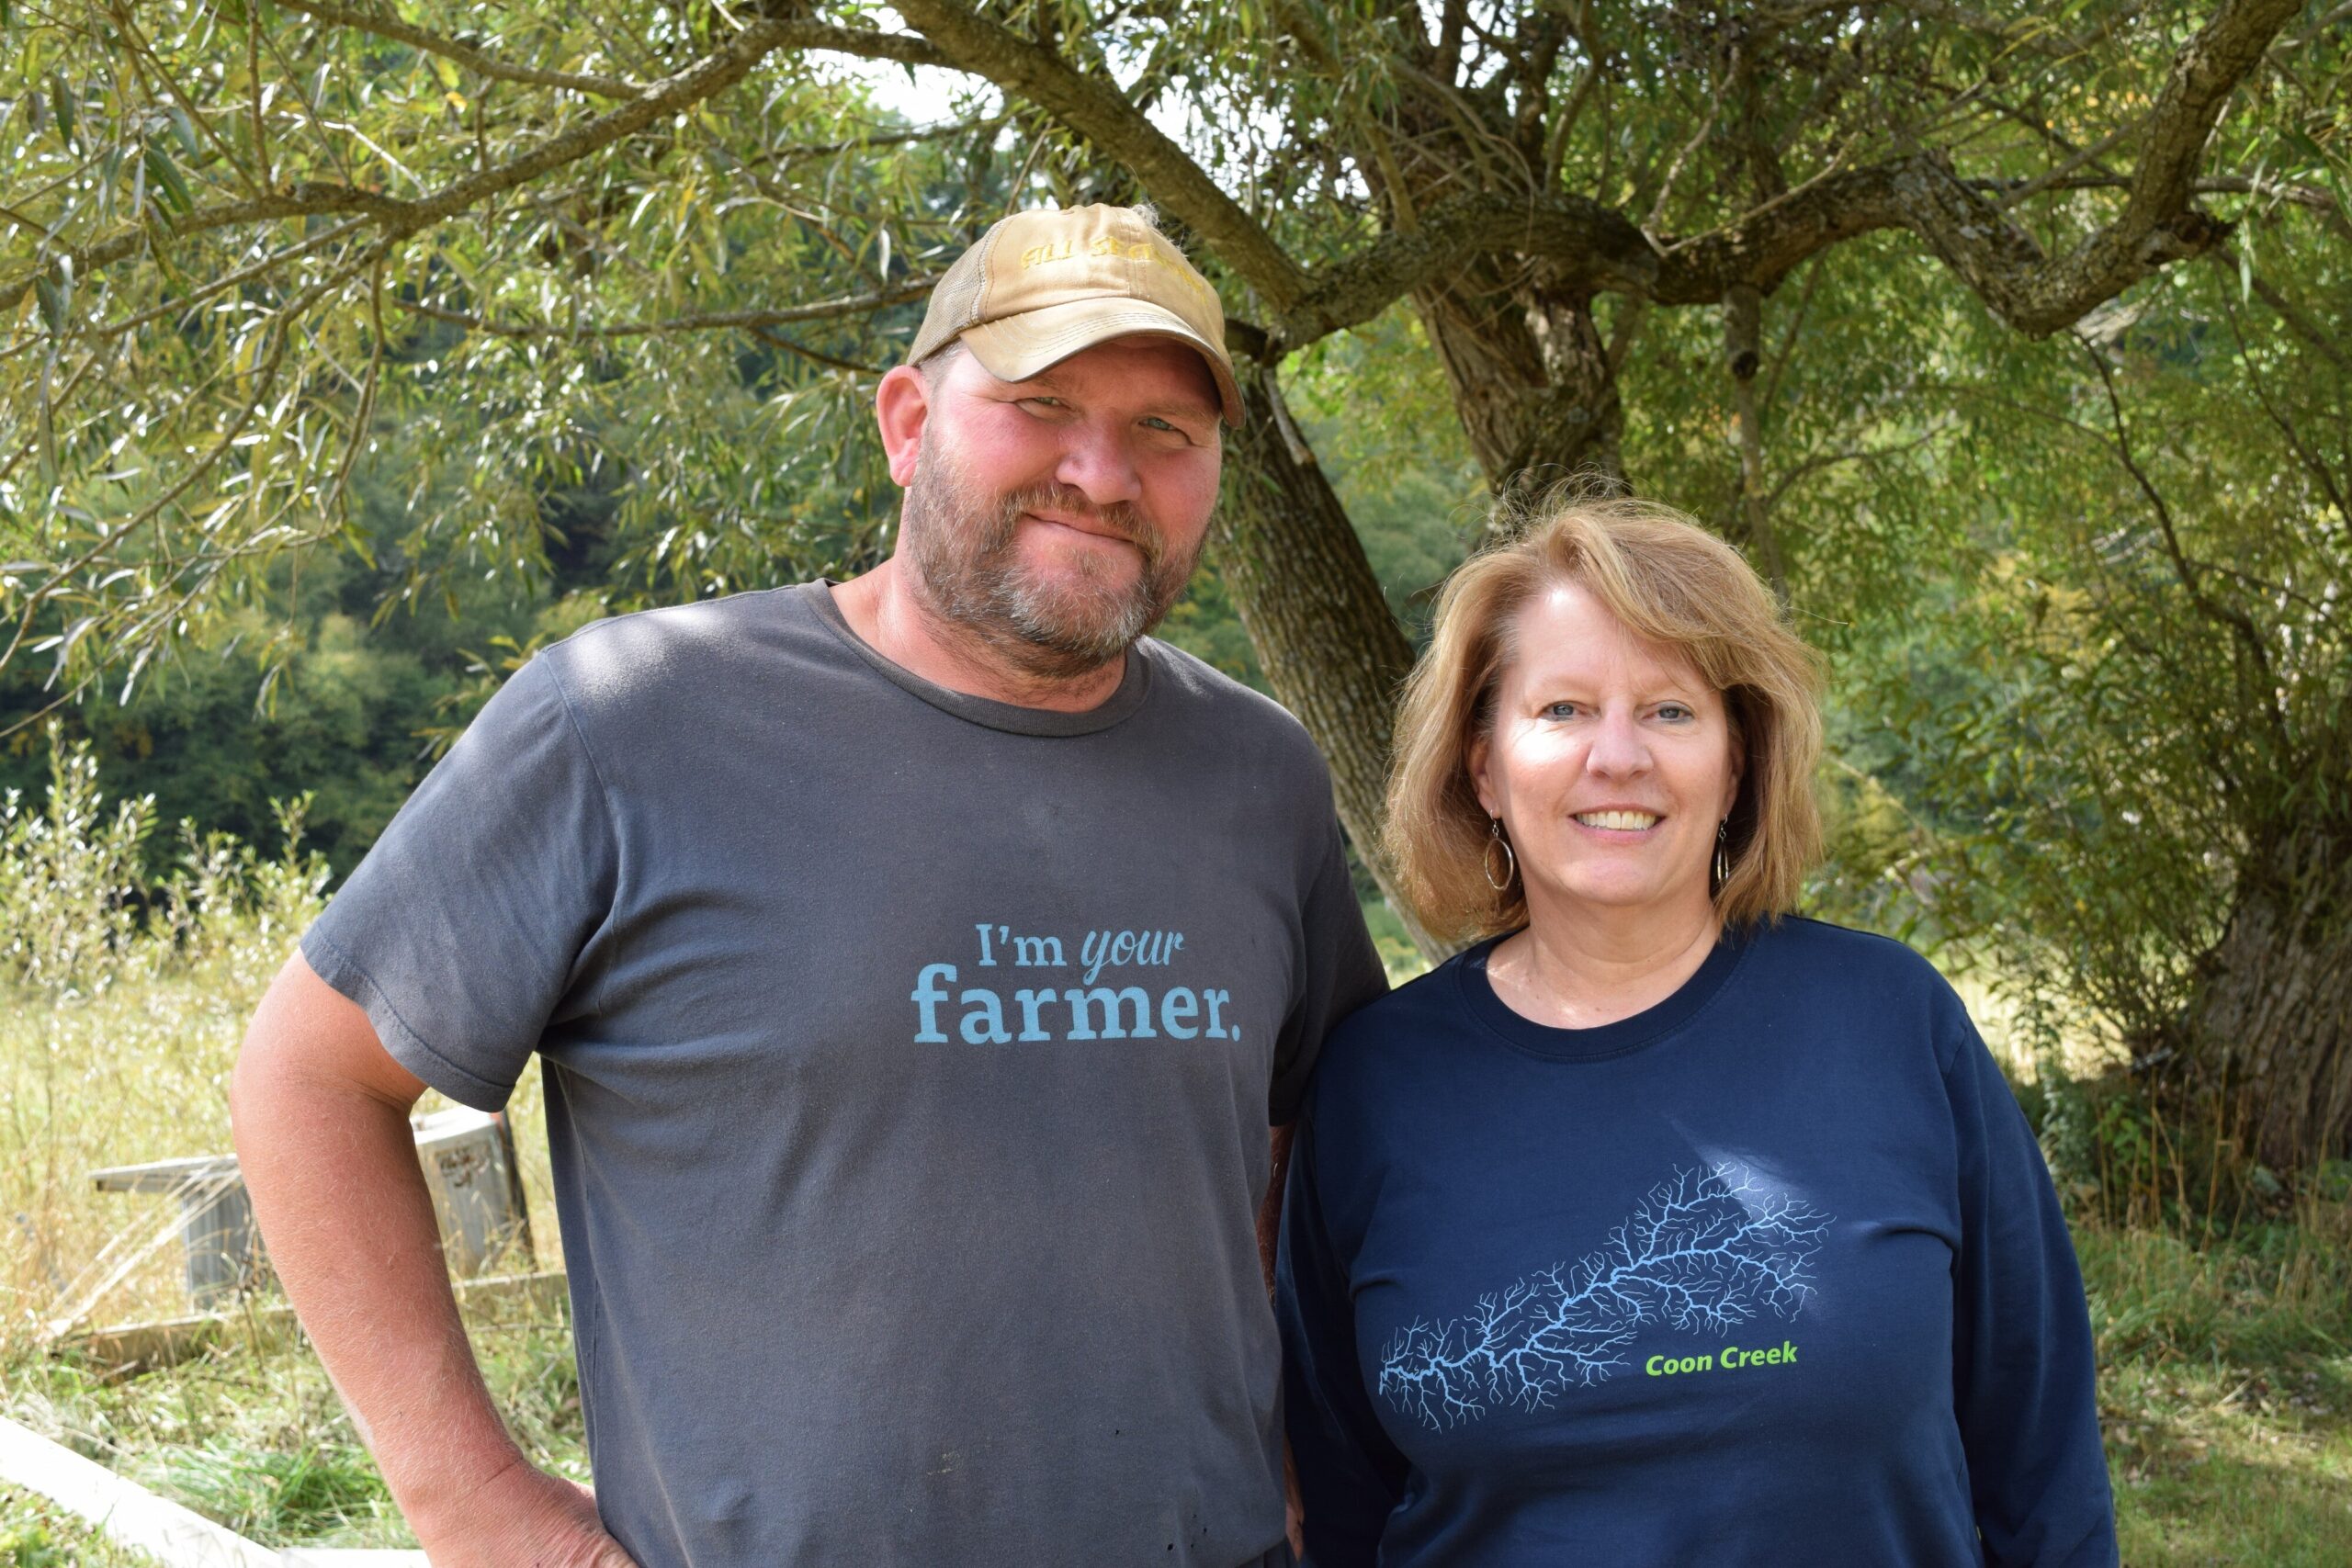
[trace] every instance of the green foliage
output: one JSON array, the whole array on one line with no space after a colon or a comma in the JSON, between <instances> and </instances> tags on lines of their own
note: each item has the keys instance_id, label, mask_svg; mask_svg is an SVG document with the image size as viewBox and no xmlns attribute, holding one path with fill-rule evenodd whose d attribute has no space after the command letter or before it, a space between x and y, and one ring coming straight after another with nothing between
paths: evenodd
<instances>
[{"instance_id":1,"label":"green foliage","mask_svg":"<svg viewBox=\"0 0 2352 1568\"><path fill-rule=\"evenodd\" d=\"M1426 640L1437 587L1484 534L1489 499L1486 483L1470 454L1424 329L1415 315L1399 306L1360 330L1323 340L1295 360L1291 376L1295 412L1342 502L1393 613L1419 644Z\"/></svg>"},{"instance_id":2,"label":"green foliage","mask_svg":"<svg viewBox=\"0 0 2352 1568\"><path fill-rule=\"evenodd\" d=\"M1154 635L1207 662L1221 672L1262 692L1266 688L1257 657L1216 571L1213 558L1204 558L1203 566Z\"/></svg>"},{"instance_id":3,"label":"green foliage","mask_svg":"<svg viewBox=\"0 0 2352 1568\"><path fill-rule=\"evenodd\" d=\"M37 1495L0 1483L0 1568L159 1568L156 1560L143 1552L116 1545L87 1522Z\"/></svg>"},{"instance_id":4,"label":"green foliage","mask_svg":"<svg viewBox=\"0 0 2352 1568\"><path fill-rule=\"evenodd\" d=\"M384 598L397 595L406 575L395 560L373 569L348 556L281 562L249 595L222 609L205 633L155 660L122 701L96 691L51 715L65 736L85 743L112 775L138 778L160 823L196 819L251 843L276 843L272 801L309 795L305 837L339 874L350 871L423 774L433 756L492 689L499 644L559 637L603 610L596 592L547 602L561 586L465 581L451 585L455 615L441 596L378 613ZM0 786L36 791L47 774L44 730L28 726L0 741ZM0 670L0 730L50 701L34 671ZM147 838L146 870L160 874L176 851L168 834ZM373 517L388 502L364 497L362 513Z\"/></svg>"},{"instance_id":5,"label":"green foliage","mask_svg":"<svg viewBox=\"0 0 2352 1568\"><path fill-rule=\"evenodd\" d=\"M1391 987L1399 987L1425 972L1429 966L1398 917L1374 887L1365 887L1370 879L1359 870L1359 904Z\"/></svg>"},{"instance_id":6,"label":"green foliage","mask_svg":"<svg viewBox=\"0 0 2352 1568\"><path fill-rule=\"evenodd\" d=\"M31 810L13 789L0 808L0 977L39 993L103 983L107 968L137 931L131 897L139 889L141 849L154 824L153 798L121 801L109 816L99 792L96 761L85 746L62 746L51 733L51 786L42 810Z\"/></svg>"},{"instance_id":7,"label":"green foliage","mask_svg":"<svg viewBox=\"0 0 2352 1568\"><path fill-rule=\"evenodd\" d=\"M6 1415L261 1543L345 1549L413 1549L415 1544L318 1360L304 1342L262 1350L237 1348L120 1382L63 1358L21 1359L8 1368ZM545 1318L469 1324L472 1345L493 1400L525 1454L542 1469L584 1481L590 1477L568 1320L560 1313Z\"/></svg>"},{"instance_id":8,"label":"green foliage","mask_svg":"<svg viewBox=\"0 0 2352 1568\"><path fill-rule=\"evenodd\" d=\"M251 1450L217 1438L153 1456L150 1470L169 1495L249 1539L263 1541L306 1541L344 1539L382 1529L397 1515L370 1458L354 1436L289 1451L277 1449Z\"/></svg>"},{"instance_id":9,"label":"green foliage","mask_svg":"<svg viewBox=\"0 0 2352 1568\"><path fill-rule=\"evenodd\" d=\"M183 826L169 869L151 873L137 851L153 807L142 800L110 808L87 747L64 742L56 752L53 792L36 807L17 804L0 871L0 929L10 947L0 971L0 1212L12 1217L14 1235L0 1257L0 1359L73 1304L129 1315L173 1316L186 1310L176 1263L162 1245L177 1233L176 1210L93 1190L86 1173L100 1167L228 1150L226 1078L247 1019L298 935L322 908L328 867L301 846L301 803L282 808L275 836L286 848L272 857L226 835ZM120 1288L89 1297L108 1272L103 1258L137 1254L151 1234L158 1239Z\"/></svg>"},{"instance_id":10,"label":"green foliage","mask_svg":"<svg viewBox=\"0 0 2352 1568\"><path fill-rule=\"evenodd\" d=\"M970 214L943 195L941 138L903 136L839 70L781 55L756 86L698 103L503 201L389 241L366 220L291 209L247 229L206 215L327 187L412 201L540 148L558 125L580 126L637 87L547 93L480 74L411 44L271 6L175 0L127 21L103 6L73 3L17 18L0 63L0 664L31 653L69 691L106 670L133 681L156 656L233 613L243 589L324 543L397 568L396 598L436 597L485 572L542 586L594 551L622 602L661 602L857 566L875 558L890 508L867 424L871 322L903 333L918 277L973 232ZM719 43L734 24L706 9L427 7L423 22L574 76L659 80ZM962 190L987 202L993 120L963 137L978 164ZM872 301L804 322L752 316L826 296ZM942 109L985 119L969 94Z\"/></svg>"},{"instance_id":11,"label":"green foliage","mask_svg":"<svg viewBox=\"0 0 2352 1568\"><path fill-rule=\"evenodd\" d=\"M2245 301L2235 277L2210 268L2154 282L2130 302L2138 321L2107 344L1985 354L1986 376L1951 393L1960 433L1939 459L1938 504L1966 529L1940 615L1913 619L1860 674L1859 703L1884 716L1881 775L1934 814L1939 836L1933 904L1949 929L1995 934L2027 985L2086 1000L2143 1051L2174 1044L2206 953L2264 861L2300 833L2339 834L2352 818L2352 637L2341 599L2352 565L2346 459L2322 450L2352 409L2352 378L2277 316ZM2316 299L2352 299L2340 253L2273 254ZM2352 316L2321 322L2340 342L2352 342Z\"/></svg>"}]
</instances>

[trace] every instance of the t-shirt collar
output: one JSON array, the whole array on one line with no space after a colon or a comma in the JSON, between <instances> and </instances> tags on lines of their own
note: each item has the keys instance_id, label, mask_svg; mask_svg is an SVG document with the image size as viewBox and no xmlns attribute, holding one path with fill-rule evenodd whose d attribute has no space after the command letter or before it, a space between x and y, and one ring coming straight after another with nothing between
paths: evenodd
<instances>
[{"instance_id":1,"label":"t-shirt collar","mask_svg":"<svg viewBox=\"0 0 2352 1568\"><path fill-rule=\"evenodd\" d=\"M831 594L832 580L820 579L803 585L802 593L820 621L881 675L924 702L958 718L1001 731L1043 737L1072 737L1094 733L1115 726L1136 712L1148 698L1150 683L1149 640L1141 638L1128 649L1120 684L1102 703L1084 711L1068 712L1009 704L947 688L909 671L875 649L850 626Z\"/></svg>"}]
</instances>

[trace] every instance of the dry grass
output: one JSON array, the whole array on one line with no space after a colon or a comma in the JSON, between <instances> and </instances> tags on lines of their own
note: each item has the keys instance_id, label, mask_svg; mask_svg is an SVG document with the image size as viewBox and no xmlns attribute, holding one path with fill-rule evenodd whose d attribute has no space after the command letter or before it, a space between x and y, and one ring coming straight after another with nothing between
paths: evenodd
<instances>
[{"instance_id":1,"label":"dry grass","mask_svg":"<svg viewBox=\"0 0 2352 1568\"><path fill-rule=\"evenodd\" d=\"M83 760L67 753L44 808L12 803L0 824L0 1364L41 1340L62 1316L88 1326L177 1315L188 1311L177 1204L167 1197L98 1192L89 1178L96 1168L231 1150L226 1086L247 1019L323 901L324 866L300 852L299 813L288 813L288 851L273 859L221 838L183 837L175 872L157 881L140 874L140 849L151 831L137 803L107 803ZM530 1076L511 1107L534 1213L552 1219L537 1079ZM554 1225L536 1226L542 1267L559 1266Z\"/></svg>"}]
</instances>

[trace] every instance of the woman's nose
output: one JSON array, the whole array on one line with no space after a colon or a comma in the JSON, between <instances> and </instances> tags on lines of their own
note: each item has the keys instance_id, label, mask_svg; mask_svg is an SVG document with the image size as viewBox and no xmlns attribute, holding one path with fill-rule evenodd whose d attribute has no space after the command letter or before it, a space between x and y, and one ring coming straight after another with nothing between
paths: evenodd
<instances>
[{"instance_id":1,"label":"woman's nose","mask_svg":"<svg viewBox=\"0 0 2352 1568\"><path fill-rule=\"evenodd\" d=\"M1647 746L1633 716L1623 711L1605 712L1595 730L1587 756L1587 766L1590 772L1613 776L1636 773L1646 769L1650 761Z\"/></svg>"}]
</instances>

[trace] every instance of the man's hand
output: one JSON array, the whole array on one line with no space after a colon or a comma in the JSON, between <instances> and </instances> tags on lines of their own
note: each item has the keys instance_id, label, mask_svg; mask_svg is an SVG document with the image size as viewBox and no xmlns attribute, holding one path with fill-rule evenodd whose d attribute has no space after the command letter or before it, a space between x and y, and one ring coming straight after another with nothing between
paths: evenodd
<instances>
[{"instance_id":1,"label":"man's hand","mask_svg":"<svg viewBox=\"0 0 2352 1568\"><path fill-rule=\"evenodd\" d=\"M411 1518L411 1525L434 1568L638 1568L628 1553L602 1527L590 1487L538 1471L519 1460L465 1500L458 1517L446 1520Z\"/></svg>"}]
</instances>

